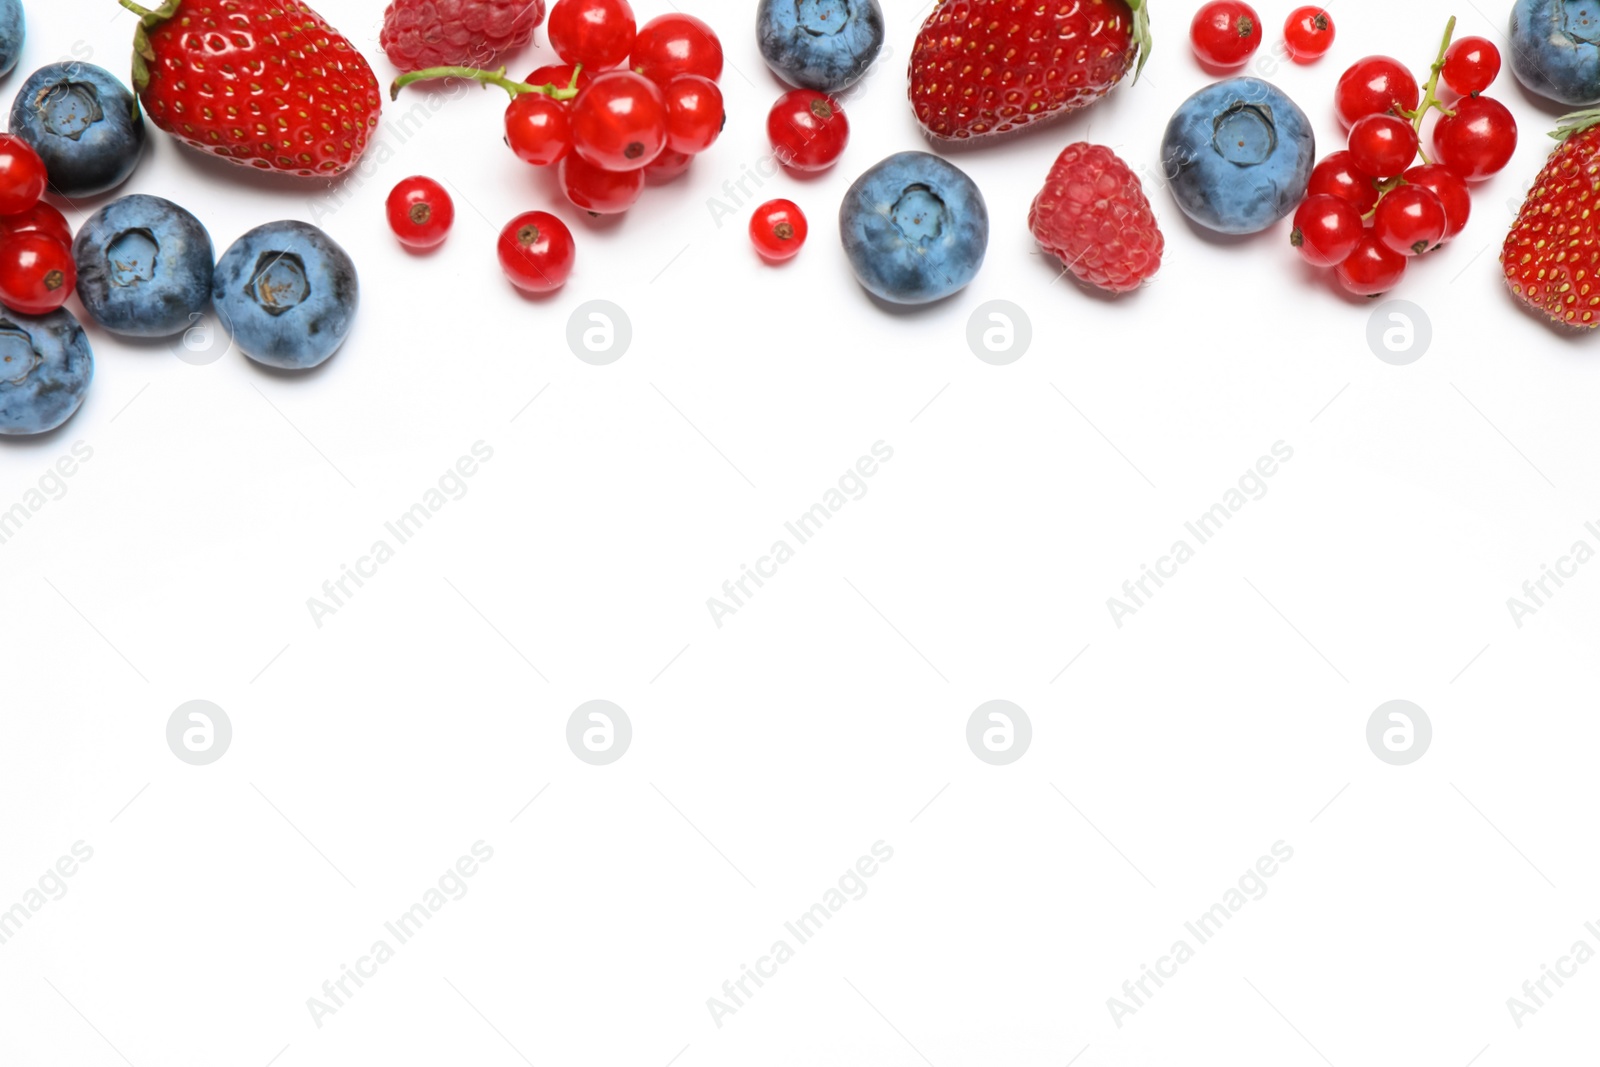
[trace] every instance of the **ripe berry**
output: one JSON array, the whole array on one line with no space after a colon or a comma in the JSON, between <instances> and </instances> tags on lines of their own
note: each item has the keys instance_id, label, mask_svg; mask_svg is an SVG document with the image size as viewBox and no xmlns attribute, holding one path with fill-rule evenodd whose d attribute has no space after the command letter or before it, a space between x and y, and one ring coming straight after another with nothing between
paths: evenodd
<instances>
[{"instance_id":1,"label":"ripe berry","mask_svg":"<svg viewBox=\"0 0 1600 1067\"><path fill-rule=\"evenodd\" d=\"M669 147L654 161L644 169L643 174L648 183L657 185L669 182L686 172L693 160L692 156L686 153L675 151Z\"/></svg>"},{"instance_id":2,"label":"ripe berry","mask_svg":"<svg viewBox=\"0 0 1600 1067\"><path fill-rule=\"evenodd\" d=\"M638 170L649 164L666 147L668 133L666 101L660 89L652 81L630 71L610 71L598 76L575 100L572 107L571 126L573 150L591 164L613 171Z\"/></svg>"},{"instance_id":3,"label":"ripe berry","mask_svg":"<svg viewBox=\"0 0 1600 1067\"><path fill-rule=\"evenodd\" d=\"M1447 218L1442 201L1430 190L1416 185L1401 185L1386 193L1376 208L1373 220L1373 231L1378 240L1391 250L1407 256L1422 254L1437 246L1443 239L1447 226Z\"/></svg>"},{"instance_id":4,"label":"ripe berry","mask_svg":"<svg viewBox=\"0 0 1600 1067\"><path fill-rule=\"evenodd\" d=\"M69 248L53 238L41 233L17 235L0 245L0 304L18 313L29 315L42 315L60 308L75 289L77 274L74 260Z\"/></svg>"},{"instance_id":5,"label":"ripe berry","mask_svg":"<svg viewBox=\"0 0 1600 1067\"><path fill-rule=\"evenodd\" d=\"M1358 120L1366 115L1415 110L1420 100L1420 91L1414 76L1398 61L1389 57L1373 56L1360 60L1345 71L1339 80L1335 92L1335 108L1342 124L1348 129Z\"/></svg>"},{"instance_id":6,"label":"ripe berry","mask_svg":"<svg viewBox=\"0 0 1600 1067\"><path fill-rule=\"evenodd\" d=\"M22 212L0 217L0 242L12 235L33 232L43 233L70 247L74 238L71 226L61 212L45 201L41 200L32 207Z\"/></svg>"},{"instance_id":7,"label":"ripe berry","mask_svg":"<svg viewBox=\"0 0 1600 1067\"><path fill-rule=\"evenodd\" d=\"M424 176L413 176L400 181L388 196L386 206L389 225L403 246L411 249L424 250L436 247L445 240L453 223L454 211L452 199L438 182Z\"/></svg>"},{"instance_id":8,"label":"ripe berry","mask_svg":"<svg viewBox=\"0 0 1600 1067\"><path fill-rule=\"evenodd\" d=\"M1403 277L1408 262L1407 257L1386 247L1373 233L1369 232L1361 238L1354 252L1335 268L1339 281L1347 291L1360 296L1377 296L1393 288Z\"/></svg>"},{"instance_id":9,"label":"ripe berry","mask_svg":"<svg viewBox=\"0 0 1600 1067\"><path fill-rule=\"evenodd\" d=\"M1285 48L1291 58L1298 62L1308 63L1320 58L1326 53L1335 40L1336 29L1330 15L1324 9L1314 6L1304 6L1295 9L1287 19L1284 30Z\"/></svg>"},{"instance_id":10,"label":"ripe berry","mask_svg":"<svg viewBox=\"0 0 1600 1067\"><path fill-rule=\"evenodd\" d=\"M675 77L682 74L694 74L717 82L723 69L723 51L717 36L705 22L691 15L680 13L669 13L650 20L638 29L629 63L630 68L664 87Z\"/></svg>"},{"instance_id":11,"label":"ripe berry","mask_svg":"<svg viewBox=\"0 0 1600 1067\"><path fill-rule=\"evenodd\" d=\"M1472 204L1470 190L1464 180L1442 164L1430 164L1411 168L1402 174L1402 178L1406 183L1429 190L1437 196L1443 206L1447 220L1446 229L1441 242L1451 240L1462 231L1470 218Z\"/></svg>"},{"instance_id":12,"label":"ripe berry","mask_svg":"<svg viewBox=\"0 0 1600 1067\"><path fill-rule=\"evenodd\" d=\"M767 122L768 135L778 161L792 170L803 172L819 171L830 167L844 151L849 139L848 120L836 100L819 91L804 88L791 90L779 98L770 111Z\"/></svg>"},{"instance_id":13,"label":"ripe berry","mask_svg":"<svg viewBox=\"0 0 1600 1067\"><path fill-rule=\"evenodd\" d=\"M26 210L40 201L47 184L47 172L44 162L28 142L12 134L0 133L0 214L15 214Z\"/></svg>"},{"instance_id":14,"label":"ripe berry","mask_svg":"<svg viewBox=\"0 0 1600 1067\"><path fill-rule=\"evenodd\" d=\"M558 181L568 200L576 206L595 215L623 213L636 202L642 193L644 182L644 170L613 171L591 165L574 153L563 158L558 165Z\"/></svg>"},{"instance_id":15,"label":"ripe berry","mask_svg":"<svg viewBox=\"0 0 1600 1067\"><path fill-rule=\"evenodd\" d=\"M634 45L636 30L634 14L627 0L558 0L550 12L546 28L549 44L565 63L576 64L598 72L616 66L627 58Z\"/></svg>"},{"instance_id":16,"label":"ripe berry","mask_svg":"<svg viewBox=\"0 0 1600 1067\"><path fill-rule=\"evenodd\" d=\"M1469 96L1455 102L1452 114L1442 115L1433 129L1434 160L1444 165L1468 182L1481 181L1499 172L1510 160L1517 145L1517 125L1511 113L1495 99L1479 96Z\"/></svg>"},{"instance_id":17,"label":"ripe berry","mask_svg":"<svg viewBox=\"0 0 1600 1067\"><path fill-rule=\"evenodd\" d=\"M1291 242L1306 262L1318 267L1333 267L1344 261L1355 249L1365 234L1365 224L1360 211L1348 200L1329 194L1308 196L1295 213Z\"/></svg>"},{"instance_id":18,"label":"ripe berry","mask_svg":"<svg viewBox=\"0 0 1600 1067\"><path fill-rule=\"evenodd\" d=\"M560 288L570 276L575 260L575 245L570 230L558 217L543 211L531 211L516 216L501 231L497 244L497 254L502 268L507 277L517 288L530 293L545 293Z\"/></svg>"},{"instance_id":19,"label":"ripe berry","mask_svg":"<svg viewBox=\"0 0 1600 1067\"><path fill-rule=\"evenodd\" d=\"M1374 208L1380 196L1374 177L1358 169L1349 150L1341 150L1329 154L1314 168L1310 177L1307 192L1308 196L1324 194L1337 196L1350 201L1363 216Z\"/></svg>"},{"instance_id":20,"label":"ripe berry","mask_svg":"<svg viewBox=\"0 0 1600 1067\"><path fill-rule=\"evenodd\" d=\"M1410 122L1392 114L1372 114L1359 119L1349 130L1349 149L1354 167L1379 179L1397 176L1415 162L1419 145L1418 135Z\"/></svg>"},{"instance_id":21,"label":"ripe berry","mask_svg":"<svg viewBox=\"0 0 1600 1067\"><path fill-rule=\"evenodd\" d=\"M1440 77L1450 89L1463 96L1483 93L1493 82L1501 69L1501 56L1495 45L1485 38L1473 36L1457 39L1446 51Z\"/></svg>"},{"instance_id":22,"label":"ripe berry","mask_svg":"<svg viewBox=\"0 0 1600 1067\"><path fill-rule=\"evenodd\" d=\"M1105 292L1118 294L1134 291L1159 272L1166 243L1137 174L1107 146L1078 142L1068 145L1058 155L1028 210L1028 227L1035 240L1081 282Z\"/></svg>"},{"instance_id":23,"label":"ripe berry","mask_svg":"<svg viewBox=\"0 0 1600 1067\"><path fill-rule=\"evenodd\" d=\"M568 105L543 93L523 93L510 100L505 113L506 143L520 159L533 165L542 166L557 162L569 152L572 146L572 135Z\"/></svg>"},{"instance_id":24,"label":"ripe berry","mask_svg":"<svg viewBox=\"0 0 1600 1067\"><path fill-rule=\"evenodd\" d=\"M1259 46L1262 36L1260 20L1253 8L1239 0L1211 0L1199 8L1192 21L1190 33L1192 49L1202 63L1223 70L1232 69L1244 65Z\"/></svg>"},{"instance_id":25,"label":"ripe berry","mask_svg":"<svg viewBox=\"0 0 1600 1067\"><path fill-rule=\"evenodd\" d=\"M720 135L726 120L721 92L713 81L703 76L692 74L684 74L671 79L664 91L668 117L668 146L671 150L692 155L707 149Z\"/></svg>"},{"instance_id":26,"label":"ripe berry","mask_svg":"<svg viewBox=\"0 0 1600 1067\"><path fill-rule=\"evenodd\" d=\"M750 221L749 228L750 237L757 250L765 259L776 262L788 260L799 252L806 239L808 229L805 216L797 205L787 199L773 199L757 207Z\"/></svg>"}]
</instances>

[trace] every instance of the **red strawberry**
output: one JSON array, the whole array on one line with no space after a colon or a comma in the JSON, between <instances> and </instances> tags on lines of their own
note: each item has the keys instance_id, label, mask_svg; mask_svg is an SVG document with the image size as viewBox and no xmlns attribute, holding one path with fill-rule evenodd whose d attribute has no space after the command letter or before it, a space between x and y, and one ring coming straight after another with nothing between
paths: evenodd
<instances>
[{"instance_id":1,"label":"red strawberry","mask_svg":"<svg viewBox=\"0 0 1600 1067\"><path fill-rule=\"evenodd\" d=\"M1151 46L1146 0L941 0L920 29L910 59L909 94L919 123L934 137L948 140L988 136L1014 130L1050 115L1084 107L1105 95L1137 64L1141 71Z\"/></svg>"},{"instance_id":2,"label":"red strawberry","mask_svg":"<svg viewBox=\"0 0 1600 1067\"><path fill-rule=\"evenodd\" d=\"M1036 240L1080 280L1113 294L1134 290L1158 271L1165 244L1138 176L1108 148L1079 142L1068 146L1059 154L1029 211L1029 228Z\"/></svg>"},{"instance_id":3,"label":"red strawberry","mask_svg":"<svg viewBox=\"0 0 1600 1067\"><path fill-rule=\"evenodd\" d=\"M148 11L129 0L119 1L142 16L135 37L132 83L153 123L186 143L239 164L308 177L330 178L350 168L363 152L379 120L381 101L378 82L366 61L350 42L300 0L166 0L156 11Z\"/></svg>"},{"instance_id":4,"label":"red strawberry","mask_svg":"<svg viewBox=\"0 0 1600 1067\"><path fill-rule=\"evenodd\" d=\"M1553 137L1560 141L1533 185L1505 242L1500 260L1512 292L1527 305L1568 326L1591 329L1600 326L1600 214L1600 129L1600 109L1567 115Z\"/></svg>"},{"instance_id":5,"label":"red strawberry","mask_svg":"<svg viewBox=\"0 0 1600 1067\"><path fill-rule=\"evenodd\" d=\"M441 65L484 67L498 54L523 48L531 40L534 29L545 20L545 0L391 0L385 13L379 42L390 62L404 73Z\"/></svg>"}]
</instances>

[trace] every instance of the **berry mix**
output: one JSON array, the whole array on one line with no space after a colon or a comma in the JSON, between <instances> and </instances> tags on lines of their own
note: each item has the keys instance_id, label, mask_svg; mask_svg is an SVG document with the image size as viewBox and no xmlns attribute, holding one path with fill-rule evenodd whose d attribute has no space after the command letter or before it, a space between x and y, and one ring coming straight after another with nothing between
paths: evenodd
<instances>
[{"instance_id":1,"label":"berry mix","mask_svg":"<svg viewBox=\"0 0 1600 1067\"><path fill-rule=\"evenodd\" d=\"M352 257L321 228L296 220L265 221L217 255L204 223L175 202L137 192L109 201L74 230L54 203L111 193L135 173L152 124L197 151L287 179L338 180L364 155L384 106L378 77L359 49L301 0L115 0L138 16L128 82L92 63L52 63L32 72L18 88L0 144L0 436L46 433L78 410L94 372L87 330L67 304L74 294L91 326L125 338L175 338L210 310L248 359L301 371L329 360L349 335L360 303ZM1567 328L1600 327L1600 41L1560 3L1511 0L1507 53L1482 35L1456 38L1454 17L1425 72L1382 54L1351 63L1332 84L1331 110L1347 133L1343 146L1318 158L1310 118L1278 85L1245 72L1267 39L1295 64L1317 64L1338 39L1332 14L1316 4L1292 8L1275 34L1246 0L1203 0L1188 19L1192 60L1216 79L1178 104L1157 146L1165 185L1178 209L1200 229L1233 236L1260 234L1285 224L1297 255L1349 293L1371 298L1399 286L1410 266L1460 235L1472 219L1472 189L1508 166L1519 140L1515 117L1491 92L1505 62L1525 89L1572 109L1502 246L1501 267L1513 299ZM703 19L675 9L640 23L625 0L511 0L389 0L378 42L395 72L390 97L419 81L469 79L507 92L502 139L515 158L552 175L552 203L530 206L501 229L494 252L510 285L533 296L561 289L574 271L578 246L562 212L617 215L639 204L646 186L678 180L725 130L722 41ZM1081 0L1053 6L1014 0L938 0L910 42L908 105L931 150L896 152L863 169L837 205L839 241L856 280L881 302L917 306L950 297L979 274L988 248L990 216L982 191L941 149L984 143L1093 104L1124 82L1136 82L1151 53L1150 0ZM844 156L852 133L840 96L866 76L886 43L878 0L758 0L755 41L766 65L788 86L765 116L773 160L796 178L828 170ZM1138 173L1108 147L1079 141L1060 148L1026 214L1032 238L1084 286L1114 295L1139 289L1159 271L1166 242ZM424 255L448 240L456 211L444 183L420 174L397 183L385 202L388 225L403 248ZM753 209L747 235L759 259L779 265L800 254L809 234L804 185ZM0 0L0 78L14 69L26 34L22 0ZM531 45L541 25L553 57L517 81L503 64Z\"/></svg>"}]
</instances>

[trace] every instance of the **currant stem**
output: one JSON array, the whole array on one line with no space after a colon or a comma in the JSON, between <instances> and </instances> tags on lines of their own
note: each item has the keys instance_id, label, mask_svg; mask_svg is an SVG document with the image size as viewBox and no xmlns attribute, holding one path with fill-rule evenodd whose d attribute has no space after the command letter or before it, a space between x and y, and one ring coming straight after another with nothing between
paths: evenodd
<instances>
[{"instance_id":1,"label":"currant stem","mask_svg":"<svg viewBox=\"0 0 1600 1067\"><path fill-rule=\"evenodd\" d=\"M1426 165L1432 162L1420 146L1420 134L1423 121L1429 111L1436 108L1446 116L1454 116L1454 111L1444 107L1436 92L1437 87L1456 23L1456 16L1451 16L1448 21L1437 57L1430 69L1430 76L1426 84L1423 97L1416 110L1412 112L1402 112L1403 116L1410 119L1419 136L1419 145L1418 154Z\"/></svg>"},{"instance_id":2,"label":"currant stem","mask_svg":"<svg viewBox=\"0 0 1600 1067\"><path fill-rule=\"evenodd\" d=\"M461 66L440 66L403 74L392 83L390 91L391 99L398 99L399 91L406 86L420 81L455 78L477 81L486 86L494 85L506 90L512 98L529 93L541 93L559 101L569 100L577 95L577 81L582 68L580 64L574 68L573 77L567 86L559 87L551 83L537 86L507 78L505 66L493 71ZM126 5L132 0L118 0Z\"/></svg>"}]
</instances>

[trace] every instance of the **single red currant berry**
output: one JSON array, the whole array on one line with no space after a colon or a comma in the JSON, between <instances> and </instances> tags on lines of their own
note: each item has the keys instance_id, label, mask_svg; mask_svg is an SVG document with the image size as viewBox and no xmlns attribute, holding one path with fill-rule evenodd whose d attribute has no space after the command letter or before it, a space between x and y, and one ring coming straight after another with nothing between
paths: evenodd
<instances>
[{"instance_id":1,"label":"single red currant berry","mask_svg":"<svg viewBox=\"0 0 1600 1067\"><path fill-rule=\"evenodd\" d=\"M1468 96L1453 104L1453 113L1442 115L1433 129L1434 159L1468 182L1481 181L1499 172L1510 161L1517 144L1517 127L1514 117L1501 103L1489 97Z\"/></svg>"},{"instance_id":2,"label":"single red currant berry","mask_svg":"<svg viewBox=\"0 0 1600 1067\"><path fill-rule=\"evenodd\" d=\"M572 146L572 135L567 104L542 93L522 93L511 100L505 112L506 143L520 159L533 165L542 166L557 162L569 152Z\"/></svg>"},{"instance_id":3,"label":"single red currant berry","mask_svg":"<svg viewBox=\"0 0 1600 1067\"><path fill-rule=\"evenodd\" d=\"M769 113L766 129L776 157L781 164L795 171L810 172L823 170L833 165L845 149L849 139L849 122L836 100L816 89L793 89L780 97Z\"/></svg>"},{"instance_id":4,"label":"single red currant berry","mask_svg":"<svg viewBox=\"0 0 1600 1067\"><path fill-rule=\"evenodd\" d=\"M15 214L26 210L38 202L45 191L48 179L45 165L35 150L27 142L12 134L0 132L0 214Z\"/></svg>"},{"instance_id":5,"label":"single red currant berry","mask_svg":"<svg viewBox=\"0 0 1600 1067\"><path fill-rule=\"evenodd\" d=\"M1243 66L1257 49L1262 39L1261 21L1253 8L1239 0L1210 0L1199 8L1192 20L1190 34L1193 51L1203 64L1225 70Z\"/></svg>"},{"instance_id":6,"label":"single red currant berry","mask_svg":"<svg viewBox=\"0 0 1600 1067\"><path fill-rule=\"evenodd\" d=\"M1325 194L1338 196L1351 202L1363 216L1374 208L1380 196L1374 177L1358 169L1349 150L1340 150L1329 154L1313 169L1308 185L1307 196Z\"/></svg>"},{"instance_id":7,"label":"single red currant berry","mask_svg":"<svg viewBox=\"0 0 1600 1067\"><path fill-rule=\"evenodd\" d=\"M1376 208L1373 220L1373 232L1386 247L1405 256L1420 255L1437 246L1443 238L1448 223L1442 202L1433 192L1420 186L1400 185L1384 195Z\"/></svg>"},{"instance_id":8,"label":"single red currant berry","mask_svg":"<svg viewBox=\"0 0 1600 1067\"><path fill-rule=\"evenodd\" d=\"M42 315L60 308L75 289L77 276L74 259L69 249L54 238L41 233L30 233L16 236L0 244L0 303L15 312L28 315Z\"/></svg>"},{"instance_id":9,"label":"single red currant berry","mask_svg":"<svg viewBox=\"0 0 1600 1067\"><path fill-rule=\"evenodd\" d=\"M445 240L453 223L454 211L452 199L441 185L433 179L414 175L399 182L387 197L386 208L388 222L401 244L410 249L423 250L435 248Z\"/></svg>"},{"instance_id":10,"label":"single red currant berry","mask_svg":"<svg viewBox=\"0 0 1600 1067\"><path fill-rule=\"evenodd\" d=\"M73 235L70 225L61 212L45 201L41 200L32 207L22 212L0 217L0 242L15 234L30 233L43 233L70 247L73 241Z\"/></svg>"},{"instance_id":11,"label":"single red currant berry","mask_svg":"<svg viewBox=\"0 0 1600 1067\"><path fill-rule=\"evenodd\" d=\"M1371 56L1358 61L1345 71L1337 84L1335 92L1335 108L1341 123L1347 129L1365 115L1416 110L1420 99L1420 90L1414 76L1397 60L1382 56Z\"/></svg>"},{"instance_id":12,"label":"single red currant berry","mask_svg":"<svg viewBox=\"0 0 1600 1067\"><path fill-rule=\"evenodd\" d=\"M1463 96L1482 93L1494 82L1501 68L1501 57L1498 49L1492 42L1482 37L1471 36L1458 39L1447 49L1441 71L1441 77L1450 89Z\"/></svg>"},{"instance_id":13,"label":"single red currant berry","mask_svg":"<svg viewBox=\"0 0 1600 1067\"><path fill-rule=\"evenodd\" d=\"M549 86L558 89L572 88L581 91L588 85L596 72L592 72L586 68L578 72L574 83L574 72L576 68L571 64L548 64L537 68L523 79L524 83L539 87ZM568 98L561 103L570 103L572 98Z\"/></svg>"},{"instance_id":14,"label":"single red currant berry","mask_svg":"<svg viewBox=\"0 0 1600 1067\"><path fill-rule=\"evenodd\" d=\"M1350 201L1334 195L1320 194L1307 197L1295 212L1291 242L1306 262L1317 267L1336 267L1353 252L1366 232L1362 214Z\"/></svg>"},{"instance_id":15,"label":"single red currant berry","mask_svg":"<svg viewBox=\"0 0 1600 1067\"><path fill-rule=\"evenodd\" d=\"M642 193L644 182L643 170L615 171L593 166L574 153L563 158L558 165L558 181L568 200L576 206L595 215L614 214L626 211L637 201Z\"/></svg>"},{"instance_id":16,"label":"single red currant berry","mask_svg":"<svg viewBox=\"0 0 1600 1067\"><path fill-rule=\"evenodd\" d=\"M1445 211L1447 226L1441 242L1451 240L1463 230L1471 215L1472 202L1469 188L1463 179L1442 164L1430 164L1411 168L1400 176L1408 184L1430 190L1438 197Z\"/></svg>"},{"instance_id":17,"label":"single red currant berry","mask_svg":"<svg viewBox=\"0 0 1600 1067\"><path fill-rule=\"evenodd\" d=\"M627 58L634 45L636 30L634 14L628 0L557 0L550 12L546 28L548 40L556 53L565 63L578 65L597 72L616 66Z\"/></svg>"},{"instance_id":18,"label":"single red currant berry","mask_svg":"<svg viewBox=\"0 0 1600 1067\"><path fill-rule=\"evenodd\" d=\"M756 208L749 225L750 237L758 252L769 261L785 261L797 254L806 240L808 229L805 216L797 205L787 199L773 199Z\"/></svg>"},{"instance_id":19,"label":"single red currant berry","mask_svg":"<svg viewBox=\"0 0 1600 1067\"><path fill-rule=\"evenodd\" d=\"M722 45L708 24L694 16L682 13L670 13L650 20L638 29L629 63L630 69L664 86L680 74L695 74L716 82L720 77L724 64Z\"/></svg>"},{"instance_id":20,"label":"single red currant berry","mask_svg":"<svg viewBox=\"0 0 1600 1067\"><path fill-rule=\"evenodd\" d=\"M1359 119L1349 130L1349 149L1353 163L1357 169L1381 179L1398 175L1413 164L1417 157L1419 139L1415 129L1409 121L1392 114L1372 114Z\"/></svg>"},{"instance_id":21,"label":"single red currant berry","mask_svg":"<svg viewBox=\"0 0 1600 1067\"><path fill-rule=\"evenodd\" d=\"M1353 253L1335 268L1339 281L1347 291L1360 296L1377 296L1392 289L1403 277L1408 262L1407 257L1385 246L1371 231L1362 237Z\"/></svg>"},{"instance_id":22,"label":"single red currant berry","mask_svg":"<svg viewBox=\"0 0 1600 1067\"><path fill-rule=\"evenodd\" d=\"M630 71L610 71L599 75L575 100L571 112L572 149L592 165L615 171L637 170L646 166L667 147L668 116L665 98L654 82Z\"/></svg>"},{"instance_id":23,"label":"single red currant berry","mask_svg":"<svg viewBox=\"0 0 1600 1067\"><path fill-rule=\"evenodd\" d=\"M1309 63L1322 57L1335 41L1336 29L1329 13L1321 7L1304 6L1295 9L1287 19L1284 31L1285 47L1292 60L1303 63Z\"/></svg>"},{"instance_id":24,"label":"single red currant berry","mask_svg":"<svg viewBox=\"0 0 1600 1067\"><path fill-rule=\"evenodd\" d=\"M648 184L658 185L667 183L686 172L694 159L691 155L673 150L669 147L642 171Z\"/></svg>"},{"instance_id":25,"label":"single red currant berry","mask_svg":"<svg viewBox=\"0 0 1600 1067\"><path fill-rule=\"evenodd\" d=\"M665 91L668 119L668 146L671 150L692 155L707 149L720 135L726 120L722 95L713 81L701 75L685 74L676 77L667 84Z\"/></svg>"},{"instance_id":26,"label":"single red currant berry","mask_svg":"<svg viewBox=\"0 0 1600 1067\"><path fill-rule=\"evenodd\" d=\"M530 293L545 293L560 288L570 276L575 260L575 245L569 228L557 216L541 211L531 211L516 216L501 231L497 244L497 253L502 268L507 277L517 288Z\"/></svg>"}]
</instances>

